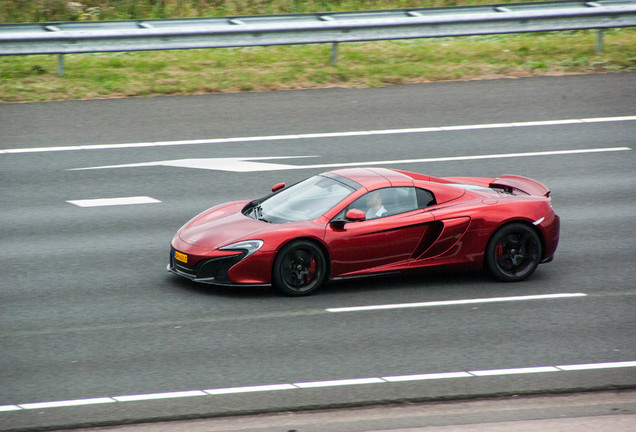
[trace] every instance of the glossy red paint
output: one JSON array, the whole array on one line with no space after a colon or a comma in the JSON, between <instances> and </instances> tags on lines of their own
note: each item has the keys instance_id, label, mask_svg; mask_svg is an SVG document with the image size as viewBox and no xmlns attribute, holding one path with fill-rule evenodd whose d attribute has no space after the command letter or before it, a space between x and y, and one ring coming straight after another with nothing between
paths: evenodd
<instances>
[{"instance_id":1,"label":"glossy red paint","mask_svg":"<svg viewBox=\"0 0 636 432\"><path fill-rule=\"evenodd\" d=\"M225 285L268 285L273 283L273 271L281 271L280 262L275 261L283 248L293 242L313 245L320 252L312 251L306 259L312 263L304 267L299 279L315 274L323 253L325 260L325 273L328 279L340 279L429 266L459 265L469 268L483 268L486 261L500 259L504 247L500 246L491 258L485 255L491 238L501 227L524 225L537 235L540 245L536 247L533 234L513 233L507 236L506 250L510 256L507 262L500 261L505 273L511 262L529 261L535 253L537 262L551 260L558 245L560 222L550 204L549 189L537 181L519 176L503 176L499 178L437 178L419 174L380 168L348 168L329 172L324 175L350 185L351 193L316 219L273 223L250 214L262 200L233 202L214 207L198 215L180 229L172 240L169 271L196 281ZM389 198L394 194L405 206L394 215L390 211L378 218L363 220L364 209L349 209L372 191L384 194L386 204L396 204ZM344 216L347 209L354 217L349 221ZM286 190L275 187L275 195ZM425 203L431 193L435 201ZM519 279L529 276L520 272ZM298 252L300 262L305 258Z\"/></svg>"}]
</instances>

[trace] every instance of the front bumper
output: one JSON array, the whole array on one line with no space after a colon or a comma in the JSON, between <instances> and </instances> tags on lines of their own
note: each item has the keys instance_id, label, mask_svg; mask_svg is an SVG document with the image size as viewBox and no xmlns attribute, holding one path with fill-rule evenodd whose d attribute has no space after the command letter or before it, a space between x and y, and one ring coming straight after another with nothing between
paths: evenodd
<instances>
[{"instance_id":1,"label":"front bumper","mask_svg":"<svg viewBox=\"0 0 636 432\"><path fill-rule=\"evenodd\" d=\"M169 261L167 268L168 271L181 277L200 283L227 286L267 286L270 284L262 283L234 283L230 278L229 272L231 268L243 260L245 253L199 260L194 266L189 266L175 259L175 250L171 249Z\"/></svg>"}]
</instances>

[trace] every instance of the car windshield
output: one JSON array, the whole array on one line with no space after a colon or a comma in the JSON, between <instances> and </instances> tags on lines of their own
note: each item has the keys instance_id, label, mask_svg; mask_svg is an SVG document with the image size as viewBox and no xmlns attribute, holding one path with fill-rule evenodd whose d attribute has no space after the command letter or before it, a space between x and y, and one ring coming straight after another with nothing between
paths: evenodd
<instances>
[{"instance_id":1,"label":"car windshield","mask_svg":"<svg viewBox=\"0 0 636 432\"><path fill-rule=\"evenodd\" d=\"M273 223L282 223L313 220L321 216L356 190L352 187L331 177L318 175L302 181L267 198L251 207L246 214L257 219Z\"/></svg>"}]
</instances>

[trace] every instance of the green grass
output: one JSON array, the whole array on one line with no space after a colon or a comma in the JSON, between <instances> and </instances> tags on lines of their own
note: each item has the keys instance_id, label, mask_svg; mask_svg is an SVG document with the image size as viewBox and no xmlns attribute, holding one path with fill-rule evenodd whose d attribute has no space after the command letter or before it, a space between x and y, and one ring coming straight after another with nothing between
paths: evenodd
<instances>
[{"instance_id":1,"label":"green grass","mask_svg":"<svg viewBox=\"0 0 636 432\"><path fill-rule=\"evenodd\" d=\"M603 53L595 53L596 31L558 32L531 34L349 43L339 45L337 66L331 65L331 46L327 44L263 47L65 55L65 77L57 77L57 56L0 56L0 102L22 102L73 99L193 94L333 87L379 87L388 85L437 81L624 71L636 71L636 29L605 30Z\"/></svg>"}]
</instances>

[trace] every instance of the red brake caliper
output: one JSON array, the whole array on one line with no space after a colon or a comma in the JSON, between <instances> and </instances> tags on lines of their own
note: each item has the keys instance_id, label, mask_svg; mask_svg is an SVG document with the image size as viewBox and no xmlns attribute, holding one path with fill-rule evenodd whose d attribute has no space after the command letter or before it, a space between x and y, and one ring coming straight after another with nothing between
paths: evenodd
<instances>
[{"instance_id":1,"label":"red brake caliper","mask_svg":"<svg viewBox=\"0 0 636 432\"><path fill-rule=\"evenodd\" d=\"M308 273L306 277L306 283L309 283L313 278L315 274L316 270L316 261L313 257L308 267Z\"/></svg>"}]
</instances>

